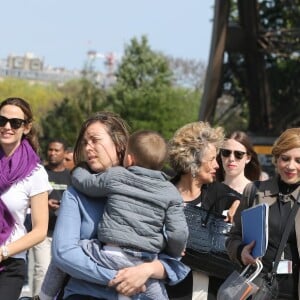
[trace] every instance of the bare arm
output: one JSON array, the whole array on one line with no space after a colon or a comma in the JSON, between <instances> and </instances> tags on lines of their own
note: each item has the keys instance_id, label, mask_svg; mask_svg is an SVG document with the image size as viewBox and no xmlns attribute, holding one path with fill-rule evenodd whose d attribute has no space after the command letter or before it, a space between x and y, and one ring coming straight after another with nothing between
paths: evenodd
<instances>
[{"instance_id":1,"label":"bare arm","mask_svg":"<svg viewBox=\"0 0 300 300\"><path fill-rule=\"evenodd\" d=\"M249 207L249 203L254 199L249 200L251 196L250 189L246 187L239 205L237 208L233 218L234 224L230 232L230 234L226 242L226 247L228 251L229 257L234 261L240 264L240 263L247 264L251 263L255 263L254 258L250 255L251 251L254 246L253 242L247 245L243 245L242 240L241 212L245 209ZM249 187L254 184L248 184Z\"/></svg>"},{"instance_id":2,"label":"bare arm","mask_svg":"<svg viewBox=\"0 0 300 300\"><path fill-rule=\"evenodd\" d=\"M236 212L238 207L240 204L240 200L235 200L232 204L228 211L227 216L227 218L225 220L226 222L233 223L234 216Z\"/></svg>"},{"instance_id":3,"label":"bare arm","mask_svg":"<svg viewBox=\"0 0 300 300\"><path fill-rule=\"evenodd\" d=\"M47 233L48 223L48 192L44 192L33 196L30 198L31 204L32 226L32 230L25 235L19 239L7 245L8 252L10 257L11 256L28 249L37 244L45 239Z\"/></svg>"}]
</instances>

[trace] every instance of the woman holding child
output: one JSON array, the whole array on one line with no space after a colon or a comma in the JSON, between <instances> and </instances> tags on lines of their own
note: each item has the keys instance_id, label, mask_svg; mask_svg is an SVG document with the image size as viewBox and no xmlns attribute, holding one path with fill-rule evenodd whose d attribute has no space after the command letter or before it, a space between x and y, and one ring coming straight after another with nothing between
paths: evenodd
<instances>
[{"instance_id":1,"label":"woman holding child","mask_svg":"<svg viewBox=\"0 0 300 300\"><path fill-rule=\"evenodd\" d=\"M185 268L176 260L166 256L159 255L159 259L117 271L104 268L85 255L78 241L84 239L92 239L97 237L97 226L102 217L105 204L105 199L90 198L71 187L64 194L53 238L53 259L56 266L71 276L64 290L64 299L72 300L81 299L119 299L119 293L128 296L133 296L144 290L146 281L150 278L161 279L174 284L185 276ZM93 115L83 123L74 150L74 159L76 164L85 162L93 173L104 171L113 166L122 165L128 140L128 129L126 123L117 115L107 112L101 112ZM132 299L141 299L137 296Z\"/></svg>"}]
</instances>

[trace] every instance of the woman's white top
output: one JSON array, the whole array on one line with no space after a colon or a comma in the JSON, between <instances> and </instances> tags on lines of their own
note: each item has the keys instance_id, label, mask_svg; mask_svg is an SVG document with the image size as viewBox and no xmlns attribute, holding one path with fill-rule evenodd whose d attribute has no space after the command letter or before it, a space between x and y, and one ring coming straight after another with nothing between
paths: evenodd
<instances>
[{"instance_id":1,"label":"woman's white top","mask_svg":"<svg viewBox=\"0 0 300 300\"><path fill-rule=\"evenodd\" d=\"M37 168L27 177L19 182L15 183L6 191L2 194L1 198L13 216L15 220L15 224L12 232L10 236L4 244L8 244L19 239L27 233L24 223L27 211L29 207L31 197L44 192L50 192L52 188L48 180L48 175L46 171L42 165L38 164ZM26 259L26 251L23 251L13 256L13 257Z\"/></svg>"}]
</instances>

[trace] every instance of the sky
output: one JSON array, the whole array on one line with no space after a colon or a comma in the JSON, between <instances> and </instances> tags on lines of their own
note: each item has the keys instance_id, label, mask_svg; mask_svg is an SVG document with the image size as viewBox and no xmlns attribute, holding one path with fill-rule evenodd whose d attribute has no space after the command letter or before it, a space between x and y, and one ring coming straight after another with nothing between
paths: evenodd
<instances>
[{"instance_id":1,"label":"sky","mask_svg":"<svg viewBox=\"0 0 300 300\"><path fill-rule=\"evenodd\" d=\"M211 39L214 0L211 0L88 0L6 0L1 3L0 31L1 35L0 52L0 59L4 59L11 54L23 56L27 53L31 53L44 60L44 64L56 67L63 67L67 69L82 69L87 58L87 51L92 50L105 55L113 51L118 58L123 54L124 46L130 44L130 40L135 37L139 39L142 35L146 35L151 49L163 52L164 54L182 58L201 60L207 64ZM98 65L103 64L103 60L99 58Z\"/></svg>"}]
</instances>

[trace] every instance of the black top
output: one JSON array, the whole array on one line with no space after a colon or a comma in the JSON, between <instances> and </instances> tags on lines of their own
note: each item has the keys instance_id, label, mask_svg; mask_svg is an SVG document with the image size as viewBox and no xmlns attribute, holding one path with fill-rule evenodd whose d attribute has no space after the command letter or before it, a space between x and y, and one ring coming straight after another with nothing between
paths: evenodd
<instances>
[{"instance_id":1,"label":"black top","mask_svg":"<svg viewBox=\"0 0 300 300\"><path fill-rule=\"evenodd\" d=\"M49 193L48 199L55 199L59 201L61 200L63 193L71 183L71 178L70 171L67 169L64 170L59 172L51 170L46 167L45 168L48 174L48 179L53 189L50 194ZM52 236L57 217L54 210L49 209L49 219L48 232L48 236Z\"/></svg>"},{"instance_id":2,"label":"black top","mask_svg":"<svg viewBox=\"0 0 300 300\"><path fill-rule=\"evenodd\" d=\"M201 189L201 193L199 197L187 203L191 204L201 206L205 209L209 210L212 209L212 211L218 214L222 214L223 211L229 209L234 201L242 199L240 194L228 186L222 183L218 182L214 182L212 183L203 185Z\"/></svg>"},{"instance_id":3,"label":"black top","mask_svg":"<svg viewBox=\"0 0 300 300\"><path fill-rule=\"evenodd\" d=\"M269 233L268 247L266 253L262 259L264 267L263 272L269 272L272 268L272 264L275 259L282 235L294 202L294 199L290 195L299 185L299 183L291 185L285 183L279 179L278 184L279 190L278 201L269 207L269 217L268 221ZM293 264L292 266L293 270L293 274L289 275L278 275L277 278L279 282L279 290L282 297L286 296L286 299L298 298L298 287L299 265L299 258L295 228L295 226L293 226L288 239L284 252L284 259L292 260Z\"/></svg>"}]
</instances>

